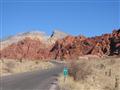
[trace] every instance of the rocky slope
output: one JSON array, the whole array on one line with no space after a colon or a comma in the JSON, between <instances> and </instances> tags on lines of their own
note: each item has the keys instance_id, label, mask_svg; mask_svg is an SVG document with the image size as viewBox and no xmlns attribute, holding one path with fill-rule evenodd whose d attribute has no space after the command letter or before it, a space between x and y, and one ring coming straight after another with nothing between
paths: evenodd
<instances>
[{"instance_id":1,"label":"rocky slope","mask_svg":"<svg viewBox=\"0 0 120 90\"><path fill-rule=\"evenodd\" d=\"M51 50L51 51L53 54L55 59L79 59L80 56L85 55L91 54L92 55L96 55L101 57L105 55L109 56L110 55L120 55L120 28L119 30L115 30L111 33L113 34L103 34L103 35L90 38L87 38L83 36L78 36L74 37L72 36L68 36L63 39L57 41L54 46Z\"/></svg>"},{"instance_id":2,"label":"rocky slope","mask_svg":"<svg viewBox=\"0 0 120 90\"><path fill-rule=\"evenodd\" d=\"M67 34L64 33L56 30L54 31L53 32L51 36L48 36L43 32L36 31L23 33L19 34L16 35L8 38L0 42L1 47L0 50L0 57L14 59L21 59L19 60L24 59L47 59L51 58L51 56L50 51L52 47L56 41L56 40L64 38ZM61 36L63 37L60 37Z\"/></svg>"},{"instance_id":3,"label":"rocky slope","mask_svg":"<svg viewBox=\"0 0 120 90\"><path fill-rule=\"evenodd\" d=\"M0 51L0 57L5 58L24 59L22 58L29 59L79 59L80 57L81 56L90 54L91 55L96 55L100 57L104 56L105 55L109 56L110 55L120 55L120 28L119 30L115 30L110 34L102 34L104 35L88 38L84 36L71 36L66 34L62 32L56 31L50 36L48 36L42 33L42 34L38 32L32 32L21 34L17 36L11 38L7 40L1 42L1 45L2 47ZM9 45L8 43L9 41Z\"/></svg>"},{"instance_id":4,"label":"rocky slope","mask_svg":"<svg viewBox=\"0 0 120 90\"><path fill-rule=\"evenodd\" d=\"M46 59L44 58L49 57L49 46L48 46L40 41L38 40L33 40L30 38L26 38L16 43L14 43L5 48L1 51L1 57L7 58L18 59L24 59L22 58L27 59Z\"/></svg>"},{"instance_id":5,"label":"rocky slope","mask_svg":"<svg viewBox=\"0 0 120 90\"><path fill-rule=\"evenodd\" d=\"M45 32L35 31L28 32L22 33L16 34L18 35L8 37L1 41L0 40L1 48L0 49L6 48L8 46L14 43L17 43L22 40L26 38L29 38L33 40L38 40L47 45L50 45L56 42L56 40L63 38L66 36L67 36L67 34L63 32L55 30L54 30L52 34L53 35L48 36Z\"/></svg>"},{"instance_id":6,"label":"rocky slope","mask_svg":"<svg viewBox=\"0 0 120 90\"><path fill-rule=\"evenodd\" d=\"M20 33L14 36L9 37L0 42L1 44L1 49L5 48L10 45L14 43L17 43L22 40L26 38L30 38L35 40L39 40L43 42L47 42L47 40L49 37L43 32L35 31L30 32Z\"/></svg>"}]
</instances>

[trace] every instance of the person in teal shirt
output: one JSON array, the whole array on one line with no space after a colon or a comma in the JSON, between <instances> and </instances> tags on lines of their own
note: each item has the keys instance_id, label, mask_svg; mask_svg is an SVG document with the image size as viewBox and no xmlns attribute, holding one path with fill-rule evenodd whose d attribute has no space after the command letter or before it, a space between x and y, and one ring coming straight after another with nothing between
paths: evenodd
<instances>
[{"instance_id":1,"label":"person in teal shirt","mask_svg":"<svg viewBox=\"0 0 120 90\"><path fill-rule=\"evenodd\" d=\"M63 70L64 78L64 83L66 79L66 78L68 75L68 68L66 67L65 66Z\"/></svg>"}]
</instances>

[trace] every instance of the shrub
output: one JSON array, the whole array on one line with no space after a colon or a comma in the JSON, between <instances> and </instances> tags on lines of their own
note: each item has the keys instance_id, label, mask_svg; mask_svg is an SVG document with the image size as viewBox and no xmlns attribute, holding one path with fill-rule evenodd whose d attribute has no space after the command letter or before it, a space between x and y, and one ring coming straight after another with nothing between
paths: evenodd
<instances>
[{"instance_id":1,"label":"shrub","mask_svg":"<svg viewBox=\"0 0 120 90\"><path fill-rule=\"evenodd\" d=\"M76 80L83 80L87 78L87 76L91 74L92 70L90 66L91 65L89 65L85 62L80 63L79 61L77 62L73 62L73 61L69 63L69 75L73 77L75 81Z\"/></svg>"}]
</instances>

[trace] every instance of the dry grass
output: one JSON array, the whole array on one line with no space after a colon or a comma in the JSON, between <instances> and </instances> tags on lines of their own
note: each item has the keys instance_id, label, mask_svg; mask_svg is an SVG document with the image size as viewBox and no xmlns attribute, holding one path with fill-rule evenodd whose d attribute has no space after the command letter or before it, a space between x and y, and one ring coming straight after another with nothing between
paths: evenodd
<instances>
[{"instance_id":1,"label":"dry grass","mask_svg":"<svg viewBox=\"0 0 120 90\"><path fill-rule=\"evenodd\" d=\"M59 78L59 84L60 90L101 90L103 89L99 89L95 86L92 86L87 83L81 83L80 81L76 81L71 77L69 75L64 83L64 78L62 74Z\"/></svg>"},{"instance_id":2,"label":"dry grass","mask_svg":"<svg viewBox=\"0 0 120 90\"><path fill-rule=\"evenodd\" d=\"M11 74L24 72L36 70L40 69L38 70L48 69L54 66L52 63L45 61L33 60L35 61L29 60L25 60L21 61L17 60L12 60L8 59L10 60L2 59L4 60L0 60L0 74L1 76L6 75L10 75Z\"/></svg>"},{"instance_id":3,"label":"dry grass","mask_svg":"<svg viewBox=\"0 0 120 90\"><path fill-rule=\"evenodd\" d=\"M63 80L63 76L60 76L59 81L59 85L61 89L62 90L120 90L120 58L108 58L106 59L97 60L95 59L83 60L79 60L73 63L74 62L70 63L69 62L69 67L70 71L69 75L65 83ZM73 70L77 69L76 70L76 71Z\"/></svg>"}]
</instances>

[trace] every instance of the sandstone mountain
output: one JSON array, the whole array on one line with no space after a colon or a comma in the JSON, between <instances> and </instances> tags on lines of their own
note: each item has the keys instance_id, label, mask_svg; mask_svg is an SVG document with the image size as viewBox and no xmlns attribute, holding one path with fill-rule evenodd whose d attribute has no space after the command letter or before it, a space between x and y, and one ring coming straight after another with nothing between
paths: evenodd
<instances>
[{"instance_id":1,"label":"sandstone mountain","mask_svg":"<svg viewBox=\"0 0 120 90\"><path fill-rule=\"evenodd\" d=\"M47 42L48 36L43 32L35 31L30 32L20 33L14 36L9 37L0 42L1 44L1 49L2 49L14 43L17 43L22 40L28 37L29 38L36 40L41 40L39 41Z\"/></svg>"},{"instance_id":2,"label":"sandstone mountain","mask_svg":"<svg viewBox=\"0 0 120 90\"><path fill-rule=\"evenodd\" d=\"M14 43L19 43L17 42L21 41L26 38L29 38L33 40L38 40L47 45L48 45L52 44L56 42L56 40L63 38L66 36L67 36L67 34L63 32L61 32L57 30L53 31L52 35L48 36L45 32L35 31L28 32L22 33L16 34L18 35L8 37L1 41L0 40L1 48L0 49L2 49Z\"/></svg>"},{"instance_id":3,"label":"sandstone mountain","mask_svg":"<svg viewBox=\"0 0 120 90\"><path fill-rule=\"evenodd\" d=\"M0 42L1 47L0 50L0 57L6 58L19 59L47 59L51 58L51 56L50 51L57 39L58 40L63 38L68 35L67 34L56 30L54 31L53 31L52 35L48 36L48 35L45 34L47 33L36 31L29 32L23 33L21 33L11 37L7 38L4 40Z\"/></svg>"},{"instance_id":4,"label":"sandstone mountain","mask_svg":"<svg viewBox=\"0 0 120 90\"><path fill-rule=\"evenodd\" d=\"M29 32L20 34L12 37L6 40L1 42L1 45L2 47L0 51L0 56L1 58L5 58L24 59L62 59L78 59L81 57L79 56L88 55L96 55L100 57L104 56L119 55L120 55L120 28L119 30L115 30L110 34L104 34L100 36L96 36L94 37L88 38L84 36L72 36L64 33L62 32L56 31L55 30L51 36L47 36L45 33L37 32Z\"/></svg>"}]
</instances>

